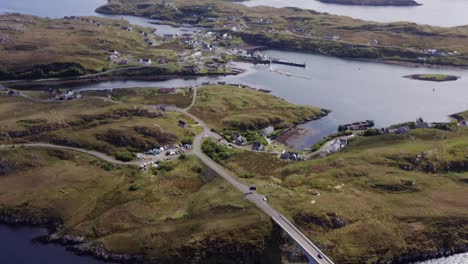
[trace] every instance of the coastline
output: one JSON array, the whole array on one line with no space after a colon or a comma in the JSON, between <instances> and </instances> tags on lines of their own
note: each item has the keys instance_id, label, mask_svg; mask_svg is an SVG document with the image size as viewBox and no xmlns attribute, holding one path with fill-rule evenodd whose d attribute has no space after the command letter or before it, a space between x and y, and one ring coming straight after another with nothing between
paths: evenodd
<instances>
[{"instance_id":1,"label":"coastline","mask_svg":"<svg viewBox=\"0 0 468 264\"><path fill-rule=\"evenodd\" d=\"M40 236L33 239L33 242L38 242L44 244L56 244L62 246L67 250L79 256L90 256L98 260L117 263L130 263L153 264L156 262L147 259L142 255L134 255L123 252L119 253L107 251L102 244L89 242L84 237L80 236L63 233L64 229L63 221L57 218L40 217L30 216L20 213L15 213L16 209L6 209L2 208L0 211L0 224L13 227L18 226L43 228L47 229L47 235ZM417 252L413 252L394 257L392 263L397 264L411 264L446 257L455 256L453 255L468 253L468 245L463 247L438 249L438 251L429 253ZM282 241L281 251L285 250L289 251L286 257L291 261L297 261L304 260L296 245L291 244L283 234L278 234L279 231L276 227L273 232L280 236Z\"/></svg>"},{"instance_id":2,"label":"coastline","mask_svg":"<svg viewBox=\"0 0 468 264\"><path fill-rule=\"evenodd\" d=\"M374 58L350 57L345 55L341 56L337 54L329 54L322 51L336 44L345 45L349 45L366 50L367 49L378 49L383 52L388 51L394 52L394 49L406 49L403 47L381 46L377 45L376 46L357 43L350 43L321 39L316 39L316 41L310 43L310 48L304 47L304 45L299 45L303 48L288 47L288 45L282 45L282 39L273 41L275 45L271 45L272 40L265 35L245 32L235 32L233 33L243 38L247 46L259 47L269 49L275 49L283 51L293 51L320 55L344 59L382 63L413 67L437 68L458 69L468 69L468 61L466 64L454 65L451 63L434 63L430 64L414 62L415 58L408 57L408 60L399 60L380 58L378 57ZM96 8L95 12L110 15L121 15L134 16L149 19L153 19L146 16L124 11L121 13L108 10L107 5ZM151 24L158 24L165 25L166 23L176 27L182 27L188 24L175 21L156 20L159 21ZM226 30L217 29L207 26L190 24L189 26L197 28L201 28L214 31L220 31L224 32ZM310 42L311 38L304 38L304 41L300 42L302 44ZM416 52L412 51L414 56ZM402 52L408 51L407 49Z\"/></svg>"},{"instance_id":3,"label":"coastline","mask_svg":"<svg viewBox=\"0 0 468 264\"><path fill-rule=\"evenodd\" d=\"M11 226L22 226L43 228L47 229L47 235L37 237L33 239L34 242L38 242L44 244L55 244L63 246L68 251L70 251L79 256L84 255L91 256L99 260L121 263L130 262L144 263L141 255L132 255L125 253L113 253L108 251L100 244L94 245L88 242L84 237L67 234L60 234L64 229L63 221L59 219L43 217L25 216L19 213L14 213L7 209L0 209L0 224Z\"/></svg>"},{"instance_id":4,"label":"coastline","mask_svg":"<svg viewBox=\"0 0 468 264\"><path fill-rule=\"evenodd\" d=\"M271 140L279 143L289 147L288 141L298 135L299 133L297 130L299 126L307 123L310 122L319 120L329 115L332 111L333 110L325 109L321 109L321 114L319 115L299 123L298 123L291 127L286 129L277 135L272 138L271 139ZM286 136L284 135L289 134L291 135Z\"/></svg>"},{"instance_id":5,"label":"coastline","mask_svg":"<svg viewBox=\"0 0 468 264\"><path fill-rule=\"evenodd\" d=\"M236 69L236 72L230 73L220 73L198 74L174 74L152 75L115 76L108 76L96 78L97 77L83 77L60 79L29 80L23 80L1 81L0 82L1 83L11 88L18 89L26 88L31 89L38 89L51 86L58 86L67 85L72 87L77 86L88 84L110 81L117 81L121 80L132 81L165 81L175 79L188 79L204 77L215 77L232 75L236 75L244 72L244 69Z\"/></svg>"}]
</instances>

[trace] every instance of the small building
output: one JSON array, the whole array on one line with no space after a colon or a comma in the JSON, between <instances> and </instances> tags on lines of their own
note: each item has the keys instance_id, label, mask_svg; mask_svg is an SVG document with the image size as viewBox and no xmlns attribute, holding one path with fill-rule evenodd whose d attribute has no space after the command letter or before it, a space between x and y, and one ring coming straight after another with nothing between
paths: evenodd
<instances>
[{"instance_id":1,"label":"small building","mask_svg":"<svg viewBox=\"0 0 468 264\"><path fill-rule=\"evenodd\" d=\"M160 88L158 91L158 93L163 94L169 94L176 93L176 88Z\"/></svg>"},{"instance_id":2,"label":"small building","mask_svg":"<svg viewBox=\"0 0 468 264\"><path fill-rule=\"evenodd\" d=\"M159 60L159 64L164 65L168 63L168 62L166 58L162 58Z\"/></svg>"},{"instance_id":3,"label":"small building","mask_svg":"<svg viewBox=\"0 0 468 264\"><path fill-rule=\"evenodd\" d=\"M328 151L329 153L333 153L345 148L347 145L347 139L335 139L330 146L330 147Z\"/></svg>"},{"instance_id":4,"label":"small building","mask_svg":"<svg viewBox=\"0 0 468 264\"><path fill-rule=\"evenodd\" d=\"M275 130L273 126L269 126L265 128L261 131L261 135L265 137L266 137L274 133Z\"/></svg>"},{"instance_id":5,"label":"small building","mask_svg":"<svg viewBox=\"0 0 468 264\"><path fill-rule=\"evenodd\" d=\"M298 160L300 159L299 154L295 152L285 151L281 154L281 159L288 160Z\"/></svg>"},{"instance_id":6,"label":"small building","mask_svg":"<svg viewBox=\"0 0 468 264\"><path fill-rule=\"evenodd\" d=\"M10 90L7 94L9 95L7 96L16 97L22 95L20 93L16 91Z\"/></svg>"},{"instance_id":7,"label":"small building","mask_svg":"<svg viewBox=\"0 0 468 264\"><path fill-rule=\"evenodd\" d=\"M149 58L143 58L145 59L140 59L138 62L142 64L149 65L153 64L152 63L152 60Z\"/></svg>"},{"instance_id":8,"label":"small building","mask_svg":"<svg viewBox=\"0 0 468 264\"><path fill-rule=\"evenodd\" d=\"M429 128L429 124L422 119L424 118L418 118L415 123L416 128Z\"/></svg>"},{"instance_id":9,"label":"small building","mask_svg":"<svg viewBox=\"0 0 468 264\"><path fill-rule=\"evenodd\" d=\"M184 144L183 148L184 147L185 148L183 149L190 150L194 147L190 144Z\"/></svg>"},{"instance_id":10,"label":"small building","mask_svg":"<svg viewBox=\"0 0 468 264\"><path fill-rule=\"evenodd\" d=\"M218 71L218 67L213 65L209 65L211 66L208 66L208 71L210 72L214 72Z\"/></svg>"},{"instance_id":11,"label":"small building","mask_svg":"<svg viewBox=\"0 0 468 264\"><path fill-rule=\"evenodd\" d=\"M257 142L254 142L251 149L255 151L264 151L265 148L263 144L259 142L255 141Z\"/></svg>"},{"instance_id":12,"label":"small building","mask_svg":"<svg viewBox=\"0 0 468 264\"><path fill-rule=\"evenodd\" d=\"M199 72L201 70L196 66L183 66L183 71L186 72L194 74Z\"/></svg>"},{"instance_id":13,"label":"small building","mask_svg":"<svg viewBox=\"0 0 468 264\"><path fill-rule=\"evenodd\" d=\"M402 126L398 128L395 131L396 134L405 134L409 132L410 132L410 130L409 126Z\"/></svg>"},{"instance_id":14,"label":"small building","mask_svg":"<svg viewBox=\"0 0 468 264\"><path fill-rule=\"evenodd\" d=\"M181 120L178 121L178 126L185 128L187 125L187 123L185 121Z\"/></svg>"},{"instance_id":15,"label":"small building","mask_svg":"<svg viewBox=\"0 0 468 264\"><path fill-rule=\"evenodd\" d=\"M0 83L0 91L6 91L6 88L2 85Z\"/></svg>"},{"instance_id":16,"label":"small building","mask_svg":"<svg viewBox=\"0 0 468 264\"><path fill-rule=\"evenodd\" d=\"M244 146L248 145L248 143L247 139L243 137L240 133L237 132L233 134L233 139L236 144L240 146Z\"/></svg>"}]
</instances>

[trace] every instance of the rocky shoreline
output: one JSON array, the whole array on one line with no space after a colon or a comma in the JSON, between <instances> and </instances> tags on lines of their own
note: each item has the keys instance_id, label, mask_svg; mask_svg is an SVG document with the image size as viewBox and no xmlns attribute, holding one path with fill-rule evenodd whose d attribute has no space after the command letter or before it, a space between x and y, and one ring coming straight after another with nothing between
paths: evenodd
<instances>
[{"instance_id":1,"label":"rocky shoreline","mask_svg":"<svg viewBox=\"0 0 468 264\"><path fill-rule=\"evenodd\" d=\"M0 211L0 224L12 226L26 226L47 228L49 234L32 239L36 242L47 244L57 244L63 246L69 251L81 256L91 256L99 260L118 263L158 264L156 262L147 260L143 255L135 255L124 253L116 253L107 251L103 245L99 243L92 243L88 241L82 236L67 234L63 232L64 226L61 220L56 218L52 218L28 216L13 210L4 209ZM424 253L415 251L404 254L404 255L395 257L391 263L377 262L379 264L407 264L450 256L457 254L468 252L468 245L453 247L440 249L435 252ZM275 228L276 236L279 236L281 241L281 249L283 258L290 262L302 263L307 260L301 251L286 234L277 228Z\"/></svg>"},{"instance_id":2,"label":"rocky shoreline","mask_svg":"<svg viewBox=\"0 0 468 264\"><path fill-rule=\"evenodd\" d=\"M303 121L294 125L294 126L287 129L286 129L271 139L281 144L288 145L288 143L289 139L299 134L294 131L295 130L301 125L312 121L316 121L325 117L332 112L332 110L326 109L321 109L321 111L320 115L314 117ZM288 136L284 136L288 134L290 134Z\"/></svg>"},{"instance_id":3,"label":"rocky shoreline","mask_svg":"<svg viewBox=\"0 0 468 264\"><path fill-rule=\"evenodd\" d=\"M115 253L107 251L102 244L98 243L94 244L86 241L85 237L62 233L63 231L63 222L58 219L41 217L27 216L13 212L13 210L0 210L0 224L3 224L11 226L21 226L42 227L48 229L48 234L33 239L33 241L45 244L57 244L63 246L68 250L78 255L84 255L91 256L99 260L120 263L146 263L150 264L150 262L145 262L143 256L137 255L132 255L124 253Z\"/></svg>"}]
</instances>

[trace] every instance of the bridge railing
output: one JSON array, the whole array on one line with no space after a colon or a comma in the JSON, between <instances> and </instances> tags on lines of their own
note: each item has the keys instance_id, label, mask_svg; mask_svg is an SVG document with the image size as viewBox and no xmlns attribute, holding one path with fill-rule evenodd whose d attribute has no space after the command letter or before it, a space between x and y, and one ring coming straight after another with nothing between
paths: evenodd
<instances>
[{"instance_id":1,"label":"bridge railing","mask_svg":"<svg viewBox=\"0 0 468 264\"><path fill-rule=\"evenodd\" d=\"M309 239L293 224L285 217L280 213L270 206L270 208L274 210L282 219L283 220L293 229L312 247L318 252L320 253L324 260L328 263L333 264L334 262L329 258ZM311 253L307 252L309 255L315 259L316 259L316 256L314 256ZM274 219L273 219L276 223L280 225L280 223ZM303 249L306 251L307 251L304 247ZM286 232L288 231L286 230L285 230Z\"/></svg>"}]
</instances>

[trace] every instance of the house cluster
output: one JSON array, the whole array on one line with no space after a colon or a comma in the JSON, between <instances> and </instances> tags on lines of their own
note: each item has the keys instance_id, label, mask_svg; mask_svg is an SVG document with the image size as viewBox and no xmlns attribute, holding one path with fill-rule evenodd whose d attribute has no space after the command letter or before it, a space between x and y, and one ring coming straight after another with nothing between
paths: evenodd
<instances>
[{"instance_id":1,"label":"house cluster","mask_svg":"<svg viewBox=\"0 0 468 264\"><path fill-rule=\"evenodd\" d=\"M427 55L438 56L450 56L461 55L461 53L457 51L443 51L436 49L425 49L421 51L421 52Z\"/></svg>"},{"instance_id":2,"label":"house cluster","mask_svg":"<svg viewBox=\"0 0 468 264\"><path fill-rule=\"evenodd\" d=\"M128 56L124 56L119 52L116 50L110 50L108 51L109 55L108 58L109 62L116 64L123 65L129 64L131 61L129 57Z\"/></svg>"},{"instance_id":3,"label":"house cluster","mask_svg":"<svg viewBox=\"0 0 468 264\"><path fill-rule=\"evenodd\" d=\"M411 131L412 127L406 124L405 124L395 128L383 128L382 131L383 134L405 134ZM432 128L436 127L436 126L441 123L431 123L425 122L422 118L418 118L414 124L414 128L418 129L423 128Z\"/></svg>"},{"instance_id":4,"label":"house cluster","mask_svg":"<svg viewBox=\"0 0 468 264\"><path fill-rule=\"evenodd\" d=\"M89 23L94 24L99 27L103 26L102 25L102 24L95 20L87 18L84 18L76 16L65 16L64 19L67 20L75 20Z\"/></svg>"},{"instance_id":5,"label":"house cluster","mask_svg":"<svg viewBox=\"0 0 468 264\"><path fill-rule=\"evenodd\" d=\"M140 165L140 170L146 171L149 167L156 168L160 167L159 166L159 165L158 161L153 161L149 162L144 162L144 163ZM139 153L137 156L137 158L142 159L138 157Z\"/></svg>"},{"instance_id":6,"label":"house cluster","mask_svg":"<svg viewBox=\"0 0 468 264\"><path fill-rule=\"evenodd\" d=\"M172 156L181 154L193 148L191 144L175 144L173 145L168 145L158 148L151 149L146 151L145 153L146 155L155 156L165 153L164 155L167 156ZM137 154L137 158L141 160L144 159L144 156L140 154Z\"/></svg>"}]
</instances>

